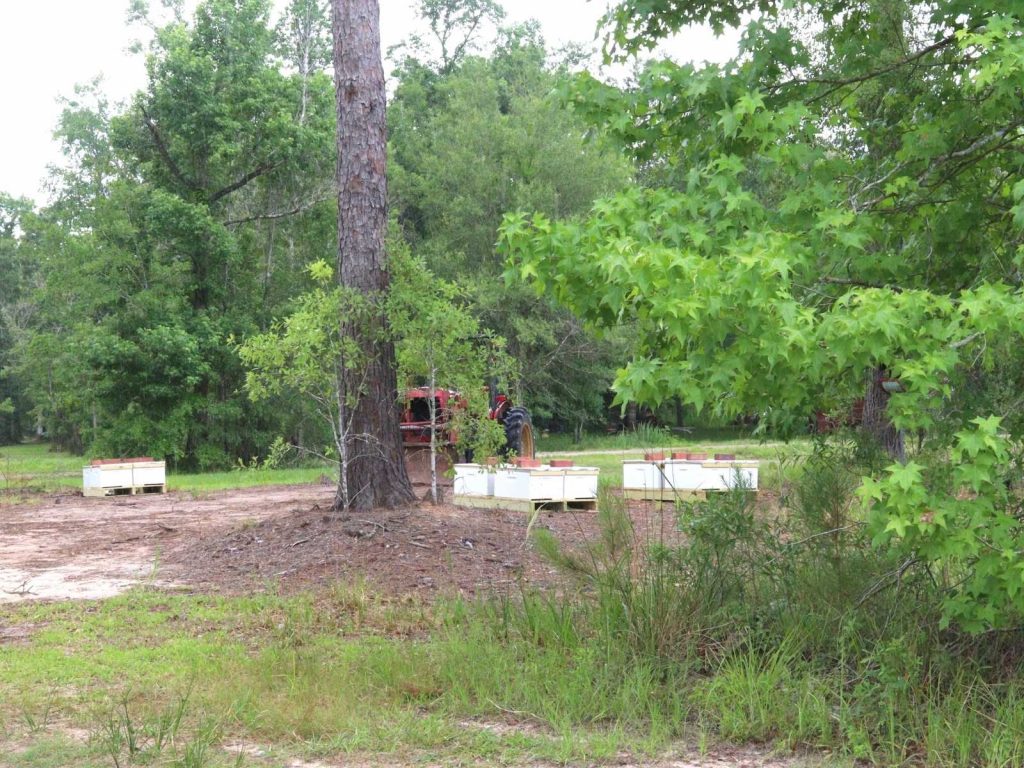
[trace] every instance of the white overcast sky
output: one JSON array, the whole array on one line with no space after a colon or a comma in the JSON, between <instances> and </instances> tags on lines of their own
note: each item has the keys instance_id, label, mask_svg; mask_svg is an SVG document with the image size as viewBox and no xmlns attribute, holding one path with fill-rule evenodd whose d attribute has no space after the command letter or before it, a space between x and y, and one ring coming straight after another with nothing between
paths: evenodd
<instances>
[{"instance_id":1,"label":"white overcast sky","mask_svg":"<svg viewBox=\"0 0 1024 768\"><path fill-rule=\"evenodd\" d=\"M0 192L33 198L39 203L47 202L41 187L48 164L59 161L59 149L51 136L60 110L59 97L72 95L74 86L102 74L105 93L114 101L123 99L144 85L143 57L126 51L137 34L123 23L128 0L0 0L0 185ZM568 42L593 42L598 20L607 7L608 0L504 0L508 21L517 22L532 18L539 21L550 51ZM674 58L722 61L735 52L735 39L716 39L709 30L692 29L670 46ZM385 50L419 29L411 0L380 0L382 44ZM283 0L275 0L276 7L284 6Z\"/></svg>"}]
</instances>

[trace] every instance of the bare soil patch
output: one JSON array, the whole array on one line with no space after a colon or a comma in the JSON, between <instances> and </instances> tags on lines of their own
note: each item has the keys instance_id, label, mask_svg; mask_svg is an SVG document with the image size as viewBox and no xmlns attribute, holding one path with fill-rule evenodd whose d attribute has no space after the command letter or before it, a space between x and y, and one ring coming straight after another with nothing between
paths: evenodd
<instances>
[{"instance_id":1,"label":"bare soil patch","mask_svg":"<svg viewBox=\"0 0 1024 768\"><path fill-rule=\"evenodd\" d=\"M146 580L161 584L188 582L183 573L162 566L164 554L194 540L220 535L247 520L256 521L294 509L307 509L316 503L329 503L333 491L329 486L310 485L256 488L198 495L186 493L98 498L86 498L74 493L39 496L27 503L7 504L0 498L0 603L31 599L94 599L110 596Z\"/></svg>"},{"instance_id":2,"label":"bare soil patch","mask_svg":"<svg viewBox=\"0 0 1024 768\"><path fill-rule=\"evenodd\" d=\"M0 602L40 599L95 599L111 596L141 582L164 586L185 586L208 591L244 592L275 585L289 591L341 579L361 578L390 594L453 592L470 595L507 588L521 580L538 586L555 583L559 576L535 554L528 541L528 515L516 512L424 504L400 510L383 510L341 518L329 513L334 490L330 484L265 487L198 494L175 492L164 495L88 498L73 494L38 496L29 503L0 505ZM596 512L542 512L533 525L549 528L565 545L579 546L599 533ZM638 540L676 538L672 511L661 512L643 503L630 508Z\"/></svg>"}]
</instances>

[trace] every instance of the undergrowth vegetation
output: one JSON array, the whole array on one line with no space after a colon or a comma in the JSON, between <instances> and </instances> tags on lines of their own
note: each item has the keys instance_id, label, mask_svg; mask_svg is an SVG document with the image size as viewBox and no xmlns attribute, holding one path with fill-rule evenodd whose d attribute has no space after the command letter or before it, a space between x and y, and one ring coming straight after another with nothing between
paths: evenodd
<instances>
[{"instance_id":1,"label":"undergrowth vegetation","mask_svg":"<svg viewBox=\"0 0 1024 768\"><path fill-rule=\"evenodd\" d=\"M852 446L818 446L773 512L758 508L751 494L737 492L679 506L677 518L683 542L637 541L622 501L609 494L601 503L603 537L584 552L565 551L545 530L536 532L544 555L578 580L575 597L528 595L501 615L501 636L546 649L561 647L569 659L594 654L601 659L602 682L595 685L617 718L646 723L652 734L677 735L695 721L727 740L824 749L879 765L1012 766L1024 764L1024 681L1018 671L1021 651L1019 630L969 635L942 626L942 602L958 573L937 574L916 562L872 545L872 530L854 493L865 461L875 460ZM626 704L621 691L641 691L639 699Z\"/></svg>"}]
</instances>

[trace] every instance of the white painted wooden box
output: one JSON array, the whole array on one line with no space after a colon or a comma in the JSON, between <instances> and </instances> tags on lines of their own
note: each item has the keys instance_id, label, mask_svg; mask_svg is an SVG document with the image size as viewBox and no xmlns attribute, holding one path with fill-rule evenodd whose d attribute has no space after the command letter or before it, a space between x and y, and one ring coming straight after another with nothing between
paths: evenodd
<instances>
[{"instance_id":1,"label":"white painted wooden box","mask_svg":"<svg viewBox=\"0 0 1024 768\"><path fill-rule=\"evenodd\" d=\"M663 486L663 466L666 462L657 462L637 460L624 460L623 465L623 490L660 490Z\"/></svg>"},{"instance_id":2,"label":"white painted wooden box","mask_svg":"<svg viewBox=\"0 0 1024 768\"><path fill-rule=\"evenodd\" d=\"M700 490L703 477L702 461L676 459L665 462L663 481L665 488L678 491L689 491Z\"/></svg>"},{"instance_id":3,"label":"white painted wooden box","mask_svg":"<svg viewBox=\"0 0 1024 768\"><path fill-rule=\"evenodd\" d=\"M132 464L109 464L83 467L83 490L86 495L90 495L90 491L101 491L105 489L131 488L133 484L132 475Z\"/></svg>"},{"instance_id":4,"label":"white painted wooden box","mask_svg":"<svg viewBox=\"0 0 1024 768\"><path fill-rule=\"evenodd\" d=\"M596 499L598 494L598 487L599 467L570 467L562 470L565 474L566 500Z\"/></svg>"},{"instance_id":5,"label":"white painted wooden box","mask_svg":"<svg viewBox=\"0 0 1024 768\"><path fill-rule=\"evenodd\" d=\"M150 491L163 492L166 488L166 466L164 461L144 461L140 462L111 462L83 467L83 496L105 496L120 493L140 493Z\"/></svg>"},{"instance_id":6,"label":"white painted wooden box","mask_svg":"<svg viewBox=\"0 0 1024 768\"><path fill-rule=\"evenodd\" d=\"M161 461L155 461L153 462L134 462L132 465L132 486L137 487L158 485L162 485L166 484L166 473L165 462Z\"/></svg>"},{"instance_id":7,"label":"white painted wooden box","mask_svg":"<svg viewBox=\"0 0 1024 768\"><path fill-rule=\"evenodd\" d=\"M747 460L733 460L731 461L706 461L701 464L701 489L706 490L723 491L732 489L738 486L748 490L758 490L758 480L759 462Z\"/></svg>"},{"instance_id":8,"label":"white painted wooden box","mask_svg":"<svg viewBox=\"0 0 1024 768\"><path fill-rule=\"evenodd\" d=\"M494 495L494 484L495 472L478 464L456 464L453 485L453 493L457 496L465 495L490 497Z\"/></svg>"},{"instance_id":9,"label":"white painted wooden box","mask_svg":"<svg viewBox=\"0 0 1024 768\"><path fill-rule=\"evenodd\" d=\"M596 498L599 469L590 467L552 468L547 465L532 468L500 467L494 475L493 495L498 498L526 500L575 500Z\"/></svg>"}]
</instances>

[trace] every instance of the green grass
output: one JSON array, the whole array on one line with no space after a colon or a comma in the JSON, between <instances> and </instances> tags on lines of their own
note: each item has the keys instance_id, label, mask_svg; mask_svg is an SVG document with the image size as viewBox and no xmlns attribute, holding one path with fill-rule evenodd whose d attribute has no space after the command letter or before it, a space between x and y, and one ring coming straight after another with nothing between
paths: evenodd
<instances>
[{"instance_id":1,"label":"green grass","mask_svg":"<svg viewBox=\"0 0 1024 768\"><path fill-rule=\"evenodd\" d=\"M351 584L316 595L236 597L183 596L138 589L120 597L97 603L24 604L0 609L4 625L28 627L33 633L27 643L0 645L0 749L5 740L28 745L8 764L34 767L103 764L102 757L113 746L124 759L129 730L138 742L139 762L167 766L182 757L180 743L195 743L206 728L217 732L216 744L230 739L272 746L280 753L311 757L353 754L407 756L430 762L549 760L554 762L610 760L625 749L649 752L667 745L666 734L652 741L637 730L648 690L630 680L613 681L597 656L585 652L567 660L561 650L495 641L495 614L459 603L433 608L411 600L385 600ZM531 728L492 730L467 720L504 721L512 711ZM177 748L154 749L155 735L176 720ZM616 704L592 696L595 677L617 687ZM70 728L91 732L89 742L79 745L65 738ZM208 765L230 764L226 754Z\"/></svg>"},{"instance_id":2,"label":"green grass","mask_svg":"<svg viewBox=\"0 0 1024 768\"><path fill-rule=\"evenodd\" d=\"M318 482L324 475L333 479L335 475L334 467L321 466L317 467L245 470L200 473L172 474L168 477L168 485L171 490L196 491L211 491L274 485L300 484Z\"/></svg>"},{"instance_id":3,"label":"green grass","mask_svg":"<svg viewBox=\"0 0 1024 768\"><path fill-rule=\"evenodd\" d=\"M25 488L35 488L45 490L54 490L65 487L81 486L81 468L86 462L80 457L57 451L51 451L46 443L32 443L12 446L0 446L0 491L12 492Z\"/></svg>"},{"instance_id":4,"label":"green grass","mask_svg":"<svg viewBox=\"0 0 1024 768\"><path fill-rule=\"evenodd\" d=\"M826 750L821 758L807 757L805 765L853 766L855 756L878 765L1017 766L1024 760L1024 702L1019 686L988 684L968 673L915 691L886 685L851 698L843 670L823 667L804 656L797 635L771 646L686 652L658 665L629 654L596 625L596 608L578 600L537 596L521 601L423 603L413 599L382 598L359 584L327 586L317 594L224 597L172 594L141 588L103 602L33 603L0 608L2 625L30 630L27 641L0 645L0 765L12 768L131 765L220 767L237 764L226 743L261 745L278 765L291 759L494 765L517 763L598 764L633 756L633 762L649 762L669 748L713 746L717 739L765 744L766 748ZM878 731L895 722L890 742L878 743Z\"/></svg>"},{"instance_id":5,"label":"green grass","mask_svg":"<svg viewBox=\"0 0 1024 768\"><path fill-rule=\"evenodd\" d=\"M571 434L541 434L536 442L540 451L557 452L588 450L639 450L656 447L695 447L703 445L717 445L723 447L738 445L759 445L762 441L747 427L692 428L681 431L674 428L653 427L642 425L633 431L625 431L614 434L590 433L583 434L580 443L575 443ZM807 438L800 438L801 443Z\"/></svg>"},{"instance_id":6,"label":"green grass","mask_svg":"<svg viewBox=\"0 0 1024 768\"><path fill-rule=\"evenodd\" d=\"M0 491L16 498L22 498L22 494L37 491L53 492L68 489L82 489L82 467L88 463L87 458L53 450L46 443L30 443L12 446L0 446ZM216 472L192 473L168 473L168 486L173 490L201 492L272 485L298 484L316 482L324 475L333 477L335 468L325 465L295 468L269 469L244 469Z\"/></svg>"}]
</instances>

